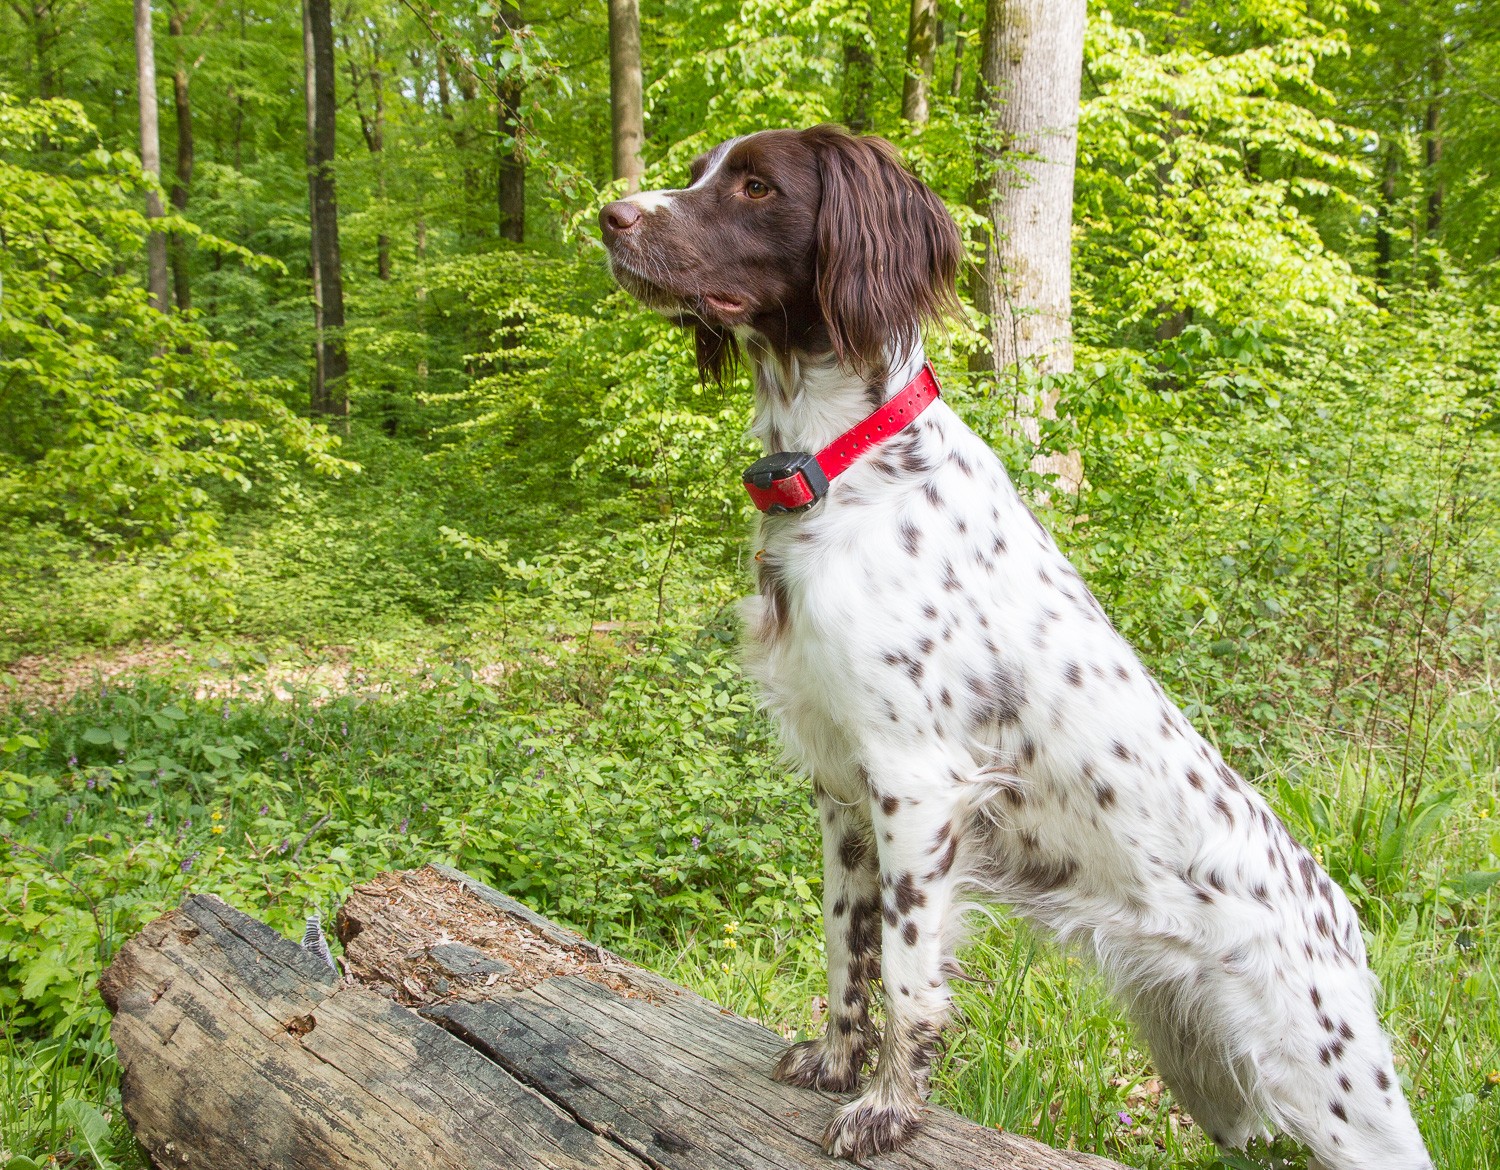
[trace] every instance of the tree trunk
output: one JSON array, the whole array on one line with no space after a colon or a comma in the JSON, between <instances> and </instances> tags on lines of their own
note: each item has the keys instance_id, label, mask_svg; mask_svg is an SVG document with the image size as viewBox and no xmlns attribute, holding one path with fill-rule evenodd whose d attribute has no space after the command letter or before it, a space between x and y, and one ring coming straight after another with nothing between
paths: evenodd
<instances>
[{"instance_id":1,"label":"tree trunk","mask_svg":"<svg viewBox=\"0 0 1500 1170\"><path fill-rule=\"evenodd\" d=\"M374 109L372 151L376 156L378 195L384 215L387 199L387 188L383 148L384 148L385 111L383 82L385 78L377 63L371 72ZM377 237L377 272L380 280L389 281L392 277L389 234L382 229Z\"/></svg>"},{"instance_id":2,"label":"tree trunk","mask_svg":"<svg viewBox=\"0 0 1500 1170\"><path fill-rule=\"evenodd\" d=\"M643 83L638 0L609 0L609 33L612 119L612 158L614 179L626 179L628 193L638 191L643 168L642 153L644 134Z\"/></svg>"},{"instance_id":3,"label":"tree trunk","mask_svg":"<svg viewBox=\"0 0 1500 1170\"><path fill-rule=\"evenodd\" d=\"M310 197L315 299L320 308L317 331L323 353L310 402L314 412L340 416L348 415L347 389L344 380L349 366L342 332L345 323L334 165L336 154L336 96L330 0L305 0L305 50L309 50L310 151Z\"/></svg>"},{"instance_id":4,"label":"tree trunk","mask_svg":"<svg viewBox=\"0 0 1500 1170\"><path fill-rule=\"evenodd\" d=\"M497 193L499 238L517 243L524 243L525 191L524 129L521 118L523 81L517 66L500 77L497 106L498 156ZM501 2L498 13L500 27L496 29L497 43L511 44L521 31L523 19L519 3Z\"/></svg>"},{"instance_id":5,"label":"tree trunk","mask_svg":"<svg viewBox=\"0 0 1500 1170\"><path fill-rule=\"evenodd\" d=\"M188 204L194 163L194 145L190 96L190 79L189 68L180 45L183 28L182 13L174 11L169 20L169 31L177 45L173 75L174 107L177 132L176 164L171 199L174 209L180 214L185 213ZM190 268L186 242L180 234L173 233L170 238L170 255L175 299L178 311L185 312L191 308Z\"/></svg>"},{"instance_id":6,"label":"tree trunk","mask_svg":"<svg viewBox=\"0 0 1500 1170\"><path fill-rule=\"evenodd\" d=\"M313 414L323 413L326 399L326 355L321 271L315 189L317 158L315 147L317 126L315 92L315 52L310 11L306 0L302 7L306 125L306 149L305 153L308 187L310 244L309 257L309 273L314 314L313 367L310 395L310 408Z\"/></svg>"},{"instance_id":7,"label":"tree trunk","mask_svg":"<svg viewBox=\"0 0 1500 1170\"><path fill-rule=\"evenodd\" d=\"M147 220L159 220L165 215L159 192L161 168L153 33L150 0L134 0L135 32L140 120L142 168L156 185L146 191ZM148 234L148 289L152 306L165 314L169 309L166 235L153 227Z\"/></svg>"},{"instance_id":8,"label":"tree trunk","mask_svg":"<svg viewBox=\"0 0 1500 1170\"><path fill-rule=\"evenodd\" d=\"M979 283L981 308L989 314L994 370L999 382L1013 391L1018 430L1034 443L1040 442L1040 420L1056 418L1056 391L1036 392L1036 377L1073 371L1070 288L1072 204L1086 0L988 0L977 99L990 136L981 149L977 208L990 219L992 233ZM1055 476L1063 489L1076 492L1082 477L1077 453L1035 458L1032 470Z\"/></svg>"},{"instance_id":9,"label":"tree trunk","mask_svg":"<svg viewBox=\"0 0 1500 1170\"><path fill-rule=\"evenodd\" d=\"M966 39L964 35L965 13L961 7L958 14L955 32L953 70L950 88L950 96L955 99L959 98L961 94L963 81L963 55Z\"/></svg>"},{"instance_id":10,"label":"tree trunk","mask_svg":"<svg viewBox=\"0 0 1500 1170\"><path fill-rule=\"evenodd\" d=\"M1438 173L1443 147L1441 119L1444 82L1446 70L1444 58L1439 54L1432 59L1430 66L1432 88L1426 107L1424 120L1425 162L1428 191L1426 209L1426 234L1435 237L1441 226L1444 185Z\"/></svg>"},{"instance_id":11,"label":"tree trunk","mask_svg":"<svg viewBox=\"0 0 1500 1170\"><path fill-rule=\"evenodd\" d=\"M845 31L843 45L844 82L842 97L842 116L847 129L854 134L866 133L871 127L872 80L874 65L869 45L868 20L868 6L860 6L857 10L860 15L859 28ZM851 17L857 9L851 8Z\"/></svg>"},{"instance_id":12,"label":"tree trunk","mask_svg":"<svg viewBox=\"0 0 1500 1170\"><path fill-rule=\"evenodd\" d=\"M838 1166L819 1147L824 1128L844 1099L776 1083L769 1074L787 1041L770 1030L625 961L456 870L435 867L379 877L354 889L335 918L344 969L212 896L196 894L125 942L99 980L120 1068L121 1107L153 1165L221 1170L378 1170L419 1166L427 1170L820 1170ZM1110 1160L1046 1147L931 1107L913 1139L880 1165L906 1170L1125 1170Z\"/></svg>"},{"instance_id":13,"label":"tree trunk","mask_svg":"<svg viewBox=\"0 0 1500 1170\"><path fill-rule=\"evenodd\" d=\"M937 16L937 0L911 0L905 60L905 73L902 101L902 118L916 127L925 125L929 116L929 88L933 72L936 48Z\"/></svg>"},{"instance_id":14,"label":"tree trunk","mask_svg":"<svg viewBox=\"0 0 1500 1170\"><path fill-rule=\"evenodd\" d=\"M1396 144L1392 141L1387 143L1376 225L1375 252L1375 276L1382 296L1391 281L1393 252L1392 218L1394 209L1399 163Z\"/></svg>"},{"instance_id":15,"label":"tree trunk","mask_svg":"<svg viewBox=\"0 0 1500 1170\"><path fill-rule=\"evenodd\" d=\"M61 25L59 9L62 5L53 0L34 0L29 4L16 0L12 0L12 7L20 18L30 26L35 64L38 97L45 100L60 96L60 85L54 62L54 49L59 38Z\"/></svg>"},{"instance_id":16,"label":"tree trunk","mask_svg":"<svg viewBox=\"0 0 1500 1170\"><path fill-rule=\"evenodd\" d=\"M367 114L360 95L362 81L356 59L354 43L350 38L345 38L344 46L350 74L353 100L367 148L375 165L380 213L385 214L387 199L387 187L383 152L385 123L384 82L380 44L377 37L372 39L370 62L365 76L371 88L371 108ZM380 280L387 281L391 278L390 241L388 234L382 228L377 237L377 272Z\"/></svg>"}]
</instances>

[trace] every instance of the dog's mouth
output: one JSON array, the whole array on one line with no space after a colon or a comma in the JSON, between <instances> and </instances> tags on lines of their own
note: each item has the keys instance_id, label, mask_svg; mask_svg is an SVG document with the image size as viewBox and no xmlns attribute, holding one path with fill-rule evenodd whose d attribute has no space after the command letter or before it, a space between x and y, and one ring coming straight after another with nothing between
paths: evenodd
<instances>
[{"instance_id":1,"label":"dog's mouth","mask_svg":"<svg viewBox=\"0 0 1500 1170\"><path fill-rule=\"evenodd\" d=\"M744 310L746 302L744 298L726 294L704 293L702 299L711 308L721 315L728 317L738 315Z\"/></svg>"},{"instance_id":2,"label":"dog's mouth","mask_svg":"<svg viewBox=\"0 0 1500 1170\"><path fill-rule=\"evenodd\" d=\"M724 291L686 293L664 286L659 279L645 276L622 256L611 255L612 271L616 281L642 304L684 324L700 321L706 324L732 324L744 319L748 304L748 297Z\"/></svg>"}]
</instances>

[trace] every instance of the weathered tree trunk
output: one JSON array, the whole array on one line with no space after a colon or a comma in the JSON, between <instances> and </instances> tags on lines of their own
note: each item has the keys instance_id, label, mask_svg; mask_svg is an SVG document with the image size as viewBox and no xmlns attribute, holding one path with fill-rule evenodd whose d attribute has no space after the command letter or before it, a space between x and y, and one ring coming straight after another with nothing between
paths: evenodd
<instances>
[{"instance_id":1,"label":"weathered tree trunk","mask_svg":"<svg viewBox=\"0 0 1500 1170\"><path fill-rule=\"evenodd\" d=\"M845 31L842 45L844 70L841 113L845 125L852 134L864 134L871 128L872 85L874 66L869 43L869 12L867 4L852 6L849 10L850 19L858 16L858 26Z\"/></svg>"},{"instance_id":2,"label":"weathered tree trunk","mask_svg":"<svg viewBox=\"0 0 1500 1170\"><path fill-rule=\"evenodd\" d=\"M769 1074L785 1040L595 946L456 871L434 868L382 877L356 889L337 917L347 975L338 977L321 959L211 896L196 895L125 944L100 981L101 992L112 1013L125 1115L157 1165L239 1170L384 1170L421 1165L426 1170L827 1170L818 1137L842 1099L774 1083ZM921 1132L902 1150L877 1161L890 1170L1122 1170L1103 1158L1058 1151L932 1110Z\"/></svg>"},{"instance_id":3,"label":"weathered tree trunk","mask_svg":"<svg viewBox=\"0 0 1500 1170\"><path fill-rule=\"evenodd\" d=\"M169 18L169 32L175 44L173 79L174 107L177 135L174 181L170 195L172 205L179 214L185 213L189 200L194 164L194 143L190 91L190 70L180 43L185 28L182 11L174 9ZM186 241L179 233L172 233L169 241L174 295L178 311L191 310L191 290L190 267Z\"/></svg>"},{"instance_id":4,"label":"weathered tree trunk","mask_svg":"<svg viewBox=\"0 0 1500 1170\"><path fill-rule=\"evenodd\" d=\"M640 25L638 0L609 0L609 25L613 175L615 179L625 179L629 193L638 191L643 170L644 115Z\"/></svg>"},{"instance_id":5,"label":"weathered tree trunk","mask_svg":"<svg viewBox=\"0 0 1500 1170\"><path fill-rule=\"evenodd\" d=\"M525 242L525 183L524 128L520 111L524 88L519 69L513 68L500 77L497 106L498 151L497 186L498 226L500 238L518 243ZM503 0L498 9L499 27L496 31L497 43L510 44L521 31L524 23L520 4Z\"/></svg>"},{"instance_id":6,"label":"weathered tree trunk","mask_svg":"<svg viewBox=\"0 0 1500 1170\"><path fill-rule=\"evenodd\" d=\"M150 0L134 0L135 34L142 162L144 171L159 185L161 174L154 40ZM152 227L147 238L148 277L147 285L152 305L163 314L169 311L169 301L166 234ZM157 185L146 192L147 220L158 221L165 215Z\"/></svg>"},{"instance_id":7,"label":"weathered tree trunk","mask_svg":"<svg viewBox=\"0 0 1500 1170\"><path fill-rule=\"evenodd\" d=\"M316 364L311 406L313 412L344 417L349 413L346 379L348 364L343 332L345 321L334 165L336 156L336 94L330 0L305 0L304 14L305 48L308 52L309 142L309 178L316 327L323 358Z\"/></svg>"},{"instance_id":8,"label":"weathered tree trunk","mask_svg":"<svg viewBox=\"0 0 1500 1170\"><path fill-rule=\"evenodd\" d=\"M981 309L989 315L994 371L1014 397L1017 428L1035 443L1040 441L1040 420L1056 418L1056 392L1035 392L1036 377L1073 371L1070 279L1072 204L1086 0L988 0L977 99L990 135L981 152L977 207L991 220L992 236L976 290ZM1082 479L1079 456L1071 453L1034 459L1033 470L1053 476L1063 490L1076 491Z\"/></svg>"},{"instance_id":9,"label":"weathered tree trunk","mask_svg":"<svg viewBox=\"0 0 1500 1170\"><path fill-rule=\"evenodd\" d=\"M920 126L927 124L929 116L929 89L933 75L936 47L937 21L937 0L911 0L905 58L905 72L902 101L902 118L913 125Z\"/></svg>"}]
</instances>

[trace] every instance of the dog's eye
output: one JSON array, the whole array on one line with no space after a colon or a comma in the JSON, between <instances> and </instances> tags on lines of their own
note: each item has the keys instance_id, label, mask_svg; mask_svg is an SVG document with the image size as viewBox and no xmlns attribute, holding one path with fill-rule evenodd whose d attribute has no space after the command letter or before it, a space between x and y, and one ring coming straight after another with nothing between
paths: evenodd
<instances>
[{"instance_id":1,"label":"dog's eye","mask_svg":"<svg viewBox=\"0 0 1500 1170\"><path fill-rule=\"evenodd\" d=\"M751 179L745 184L744 191L750 199L762 199L771 193L771 188L763 182L757 179Z\"/></svg>"}]
</instances>

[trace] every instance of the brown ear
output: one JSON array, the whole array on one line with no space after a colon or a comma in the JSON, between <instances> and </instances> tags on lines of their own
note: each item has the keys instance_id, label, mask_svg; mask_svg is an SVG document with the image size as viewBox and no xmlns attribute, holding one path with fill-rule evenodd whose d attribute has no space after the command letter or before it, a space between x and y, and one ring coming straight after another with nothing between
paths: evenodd
<instances>
[{"instance_id":1,"label":"brown ear","mask_svg":"<svg viewBox=\"0 0 1500 1170\"><path fill-rule=\"evenodd\" d=\"M917 344L922 326L960 312L954 281L963 250L958 229L940 199L905 168L894 146L877 136L854 137L834 126L821 126L804 132L818 159L823 194L817 221L817 297L839 363L864 373L884 366L891 348L899 354Z\"/></svg>"}]
</instances>

